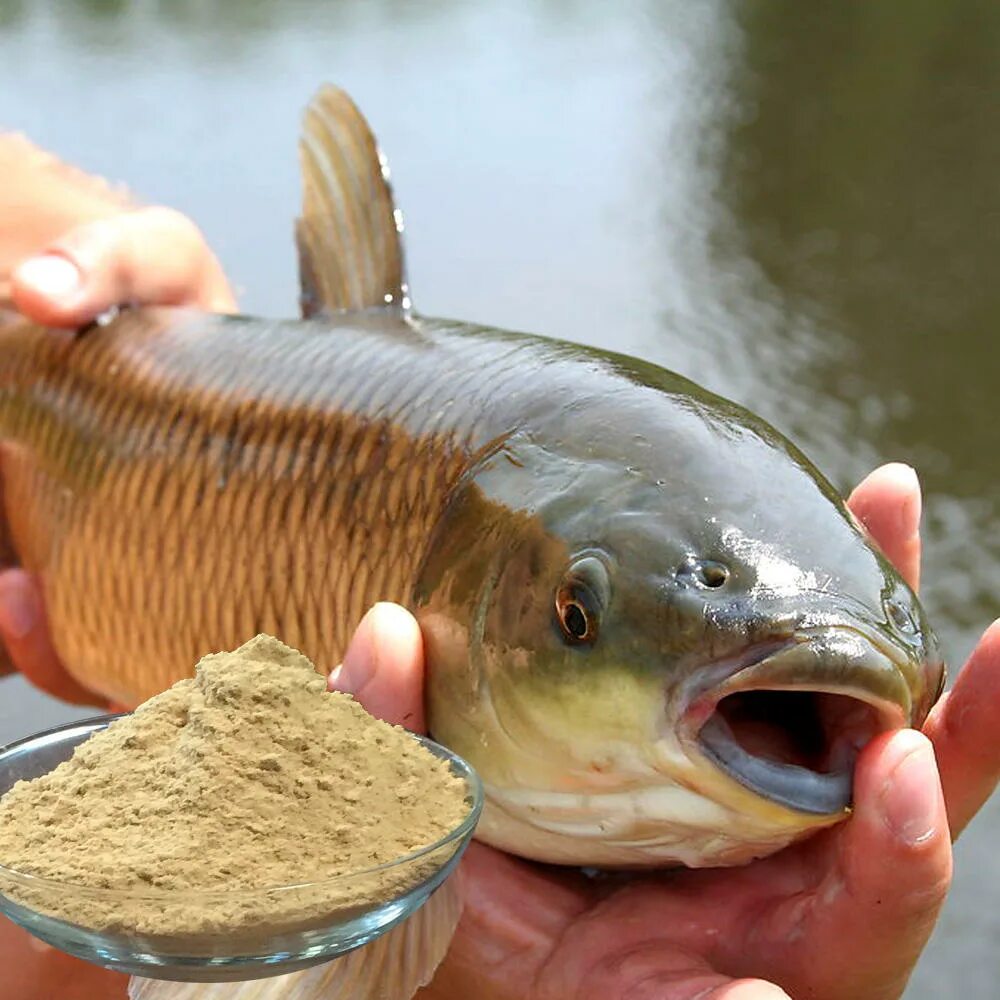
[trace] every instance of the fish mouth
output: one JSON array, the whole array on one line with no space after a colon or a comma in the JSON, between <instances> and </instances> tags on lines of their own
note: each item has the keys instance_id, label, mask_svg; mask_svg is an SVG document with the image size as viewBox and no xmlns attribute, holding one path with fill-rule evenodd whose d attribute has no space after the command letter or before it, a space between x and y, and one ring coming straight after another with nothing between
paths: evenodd
<instances>
[{"instance_id":1,"label":"fish mouth","mask_svg":"<svg viewBox=\"0 0 1000 1000\"><path fill-rule=\"evenodd\" d=\"M791 640L752 647L727 664L729 675L724 681L698 693L689 703L682 720L682 738L733 780L760 796L801 813L819 815L841 814L852 805L854 766L863 747L879 733L905 726L911 710L910 692L898 664L864 637L853 630L837 628L796 636Z\"/></svg>"}]
</instances>

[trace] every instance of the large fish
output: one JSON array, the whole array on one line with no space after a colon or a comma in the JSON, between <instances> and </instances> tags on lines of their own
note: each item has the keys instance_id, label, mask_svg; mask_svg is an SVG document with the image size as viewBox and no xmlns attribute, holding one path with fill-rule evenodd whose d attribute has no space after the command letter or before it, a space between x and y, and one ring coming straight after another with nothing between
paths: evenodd
<instances>
[{"instance_id":1,"label":"large fish","mask_svg":"<svg viewBox=\"0 0 1000 1000\"><path fill-rule=\"evenodd\" d=\"M921 723L942 687L944 665L917 599L847 512L837 493L794 446L753 414L651 364L558 341L420 316L411 311L403 273L399 220L373 136L345 94L325 87L307 110L301 149L305 190L298 230L305 321L274 321L160 309L132 310L72 335L14 323L0 328L0 419L5 549L41 579L55 646L78 681L113 699L135 704L189 673L202 653L236 646L260 630L276 634L328 668L337 662L363 612L377 599L398 601L415 611L426 639L430 731L474 764L488 789L481 839L527 857L581 865L732 864L768 853L848 813L857 751L879 730Z\"/></svg>"}]
</instances>

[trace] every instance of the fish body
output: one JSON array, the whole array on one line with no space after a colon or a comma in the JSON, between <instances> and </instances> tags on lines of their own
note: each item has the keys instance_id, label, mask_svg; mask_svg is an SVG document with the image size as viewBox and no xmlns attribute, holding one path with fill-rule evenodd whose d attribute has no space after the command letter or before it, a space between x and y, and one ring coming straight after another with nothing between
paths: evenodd
<instances>
[{"instance_id":1,"label":"fish body","mask_svg":"<svg viewBox=\"0 0 1000 1000\"><path fill-rule=\"evenodd\" d=\"M377 600L397 600L417 614L425 640L431 733L475 765L488 791L481 838L529 858L584 865L731 864L764 854L847 814L855 754L876 731L921 722L940 690L944 667L917 599L849 515L835 491L792 444L751 413L653 365L578 345L415 315L408 307L396 215L370 134L342 93L327 90L313 104L303 147L308 186L299 235L306 320L273 321L166 309L125 310L113 321L68 335L17 324L0 327L0 452L7 549L41 580L55 648L79 682L115 700L135 704L190 673L199 656L269 631L328 668L338 662L363 612Z\"/></svg>"}]
</instances>

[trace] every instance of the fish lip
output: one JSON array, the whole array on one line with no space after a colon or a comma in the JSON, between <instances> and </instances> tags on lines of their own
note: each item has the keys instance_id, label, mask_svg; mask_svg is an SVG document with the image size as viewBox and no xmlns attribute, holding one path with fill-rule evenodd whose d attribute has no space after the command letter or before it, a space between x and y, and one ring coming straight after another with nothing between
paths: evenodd
<instances>
[{"instance_id":1,"label":"fish lip","mask_svg":"<svg viewBox=\"0 0 1000 1000\"><path fill-rule=\"evenodd\" d=\"M803 815L834 816L848 812L852 803L854 762L862 746L878 733L906 725L913 706L897 659L860 630L838 625L803 630L785 638L753 644L736 655L707 663L699 679L687 689L678 735L688 754L705 761L743 789ZM828 759L836 764L825 771L754 754L743 748L718 707L729 696L752 692L796 692L820 696L837 695L860 703L854 715L865 720L856 724L860 733L822 734L829 740ZM882 682L893 694L888 698L869 688L821 675L796 679L795 668L803 658L814 656L822 643L850 649L851 643L867 671L883 673Z\"/></svg>"}]
</instances>

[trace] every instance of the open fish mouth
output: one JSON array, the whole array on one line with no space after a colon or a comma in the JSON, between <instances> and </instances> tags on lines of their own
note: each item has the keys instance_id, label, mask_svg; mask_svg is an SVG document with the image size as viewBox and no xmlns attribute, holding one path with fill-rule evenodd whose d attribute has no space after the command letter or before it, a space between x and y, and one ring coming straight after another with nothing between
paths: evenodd
<instances>
[{"instance_id":1,"label":"open fish mouth","mask_svg":"<svg viewBox=\"0 0 1000 1000\"><path fill-rule=\"evenodd\" d=\"M693 698L683 716L682 733L704 757L746 788L774 802L806 814L831 815L843 812L852 805L854 766L861 749L878 733L906 726L910 713L910 692L898 665L864 636L848 629L828 629L782 642L753 647L736 660L727 679Z\"/></svg>"}]
</instances>

